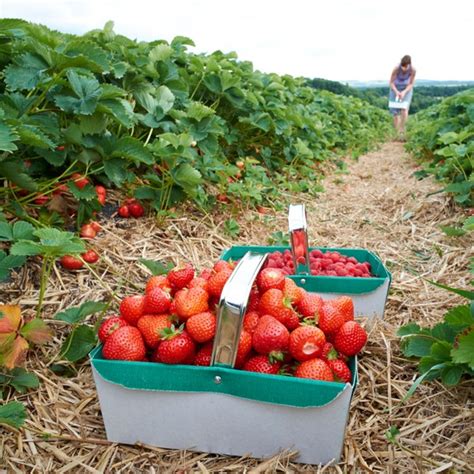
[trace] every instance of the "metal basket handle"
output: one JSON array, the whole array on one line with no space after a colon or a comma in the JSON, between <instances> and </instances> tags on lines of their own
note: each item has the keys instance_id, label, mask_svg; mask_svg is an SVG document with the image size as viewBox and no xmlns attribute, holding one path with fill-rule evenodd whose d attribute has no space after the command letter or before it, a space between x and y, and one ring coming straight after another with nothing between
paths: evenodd
<instances>
[{"instance_id":1,"label":"metal basket handle","mask_svg":"<svg viewBox=\"0 0 474 474\"><path fill-rule=\"evenodd\" d=\"M307 225L305 206L304 204L289 205L288 221L291 245L292 252L295 270L295 274L310 274L309 255Z\"/></svg>"}]
</instances>

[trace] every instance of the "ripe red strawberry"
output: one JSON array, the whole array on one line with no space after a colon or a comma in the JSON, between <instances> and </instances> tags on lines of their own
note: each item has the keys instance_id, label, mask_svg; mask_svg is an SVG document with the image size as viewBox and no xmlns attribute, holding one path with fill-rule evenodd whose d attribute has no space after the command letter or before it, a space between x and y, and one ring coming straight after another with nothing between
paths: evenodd
<instances>
[{"instance_id":1,"label":"ripe red strawberry","mask_svg":"<svg viewBox=\"0 0 474 474\"><path fill-rule=\"evenodd\" d=\"M91 221L90 224L92 228L96 231L96 233L100 232L102 230L102 226L96 221Z\"/></svg>"},{"instance_id":2,"label":"ripe red strawberry","mask_svg":"<svg viewBox=\"0 0 474 474\"><path fill-rule=\"evenodd\" d=\"M187 319L186 324L186 329L190 335L196 342L203 343L210 341L214 338L216 330L216 324L217 322L215 313L207 312L200 313L193 315Z\"/></svg>"},{"instance_id":3,"label":"ripe red strawberry","mask_svg":"<svg viewBox=\"0 0 474 474\"><path fill-rule=\"evenodd\" d=\"M244 329L242 329L239 339L239 343L237 353L235 364L235 368L240 368L245 364L252 349L252 338L251 334Z\"/></svg>"},{"instance_id":4,"label":"ripe red strawberry","mask_svg":"<svg viewBox=\"0 0 474 474\"><path fill-rule=\"evenodd\" d=\"M231 261L219 260L213 265L213 270L217 273L223 270L229 270L233 271L235 267L235 262Z\"/></svg>"},{"instance_id":5,"label":"ripe red strawberry","mask_svg":"<svg viewBox=\"0 0 474 474\"><path fill-rule=\"evenodd\" d=\"M119 216L124 218L128 218L130 217L130 213L129 208L127 205L124 205L119 207L118 212Z\"/></svg>"},{"instance_id":6,"label":"ripe red strawberry","mask_svg":"<svg viewBox=\"0 0 474 474\"><path fill-rule=\"evenodd\" d=\"M202 270L199 276L201 278L206 279L204 280L209 280L209 279L213 274L214 273L212 269L206 268Z\"/></svg>"},{"instance_id":7,"label":"ripe red strawberry","mask_svg":"<svg viewBox=\"0 0 474 474\"><path fill-rule=\"evenodd\" d=\"M194 270L193 266L189 263L185 263L185 264L177 266L170 270L167 277L173 288L178 290L183 288L189 284L194 277Z\"/></svg>"},{"instance_id":8,"label":"ripe red strawberry","mask_svg":"<svg viewBox=\"0 0 474 474\"><path fill-rule=\"evenodd\" d=\"M302 362L297 369L295 373L295 377L307 378L317 380L330 381L334 381L333 373L327 363L321 359L316 358L306 361Z\"/></svg>"},{"instance_id":9,"label":"ripe red strawberry","mask_svg":"<svg viewBox=\"0 0 474 474\"><path fill-rule=\"evenodd\" d=\"M199 287L203 288L204 290L208 291L208 280L202 277L194 277L189 283L188 287L190 288Z\"/></svg>"},{"instance_id":10,"label":"ripe red strawberry","mask_svg":"<svg viewBox=\"0 0 474 474\"><path fill-rule=\"evenodd\" d=\"M338 354L336 350L334 348L333 344L329 342L326 342L323 347L322 352L320 357L325 360L327 361L329 360L333 360L338 358Z\"/></svg>"},{"instance_id":11,"label":"ripe red strawberry","mask_svg":"<svg viewBox=\"0 0 474 474\"><path fill-rule=\"evenodd\" d=\"M285 298L283 292L277 289L270 289L261 295L258 308L258 312L262 315L270 315L274 317L286 326L292 328L298 325L297 316L293 308L289 299Z\"/></svg>"},{"instance_id":12,"label":"ripe red strawberry","mask_svg":"<svg viewBox=\"0 0 474 474\"><path fill-rule=\"evenodd\" d=\"M66 255L62 257L61 256L60 262L61 266L66 269L69 270L77 270L83 267L84 263L78 258L70 255Z\"/></svg>"},{"instance_id":13,"label":"ripe red strawberry","mask_svg":"<svg viewBox=\"0 0 474 474\"><path fill-rule=\"evenodd\" d=\"M324 333L318 328L314 326L300 326L291 332L289 342L289 351L292 357L297 360L302 362L316 357L320 357L324 345L326 341Z\"/></svg>"},{"instance_id":14,"label":"ripe red strawberry","mask_svg":"<svg viewBox=\"0 0 474 474\"><path fill-rule=\"evenodd\" d=\"M257 325L260 318L259 314L255 311L248 311L245 315L243 321L243 328L252 335Z\"/></svg>"},{"instance_id":15,"label":"ripe red strawberry","mask_svg":"<svg viewBox=\"0 0 474 474\"><path fill-rule=\"evenodd\" d=\"M81 254L81 256L85 262L92 264L95 263L99 260L99 256L94 250L90 249L85 252L86 253Z\"/></svg>"},{"instance_id":16,"label":"ripe red strawberry","mask_svg":"<svg viewBox=\"0 0 474 474\"><path fill-rule=\"evenodd\" d=\"M297 305L302 297L302 293L301 288L297 286L295 282L289 278L285 278L284 283L283 293L285 298L290 301L291 305Z\"/></svg>"},{"instance_id":17,"label":"ripe red strawberry","mask_svg":"<svg viewBox=\"0 0 474 474\"><path fill-rule=\"evenodd\" d=\"M349 368L345 362L339 359L329 360L328 359L327 363L332 371L335 381L346 383L350 383L352 379L352 374Z\"/></svg>"},{"instance_id":18,"label":"ripe red strawberry","mask_svg":"<svg viewBox=\"0 0 474 474\"><path fill-rule=\"evenodd\" d=\"M106 188L105 187L100 185L96 185L95 188L97 196L98 195L102 195L106 196L107 192Z\"/></svg>"},{"instance_id":19,"label":"ripe red strawberry","mask_svg":"<svg viewBox=\"0 0 474 474\"><path fill-rule=\"evenodd\" d=\"M117 360L140 361L144 359L146 351L144 342L141 333L136 327L128 326L124 326L113 332L107 339L103 347L102 353L104 358Z\"/></svg>"},{"instance_id":20,"label":"ripe red strawberry","mask_svg":"<svg viewBox=\"0 0 474 474\"><path fill-rule=\"evenodd\" d=\"M231 268L226 268L211 276L208 281L208 291L210 296L220 297L223 289L232 272Z\"/></svg>"},{"instance_id":21,"label":"ripe red strawberry","mask_svg":"<svg viewBox=\"0 0 474 474\"><path fill-rule=\"evenodd\" d=\"M106 340L113 332L121 327L127 326L128 324L124 319L118 316L113 316L103 321L99 329L98 334L99 339L103 344Z\"/></svg>"},{"instance_id":22,"label":"ripe red strawberry","mask_svg":"<svg viewBox=\"0 0 474 474\"><path fill-rule=\"evenodd\" d=\"M136 218L142 217L144 213L144 209L143 207L140 203L136 202L133 203L128 205L129 214L133 217Z\"/></svg>"},{"instance_id":23,"label":"ripe red strawberry","mask_svg":"<svg viewBox=\"0 0 474 474\"><path fill-rule=\"evenodd\" d=\"M354 320L354 307L352 298L348 296L341 296L337 298L329 301L325 303L330 304L334 306L343 316L345 321L349 321Z\"/></svg>"},{"instance_id":24,"label":"ripe red strawberry","mask_svg":"<svg viewBox=\"0 0 474 474\"><path fill-rule=\"evenodd\" d=\"M321 329L326 335L331 334L337 332L340 327L344 324L344 316L333 305L329 304L324 304L320 311L319 316L318 324Z\"/></svg>"},{"instance_id":25,"label":"ripe red strawberry","mask_svg":"<svg viewBox=\"0 0 474 474\"><path fill-rule=\"evenodd\" d=\"M247 306L247 311L257 311L258 309L260 298L260 293L256 287L255 286L251 289Z\"/></svg>"},{"instance_id":26,"label":"ripe red strawberry","mask_svg":"<svg viewBox=\"0 0 474 474\"><path fill-rule=\"evenodd\" d=\"M170 328L172 324L172 319L169 314L165 314L155 315L145 314L138 320L137 327L141 332L147 346L152 349L156 348L160 342L162 337L161 331L166 328Z\"/></svg>"},{"instance_id":27,"label":"ripe red strawberry","mask_svg":"<svg viewBox=\"0 0 474 474\"><path fill-rule=\"evenodd\" d=\"M80 236L85 239L94 239L97 233L92 226L93 225L87 224L85 224L81 227L80 232Z\"/></svg>"},{"instance_id":28,"label":"ripe red strawberry","mask_svg":"<svg viewBox=\"0 0 474 474\"><path fill-rule=\"evenodd\" d=\"M289 340L289 331L282 323L272 316L266 315L261 317L252 336L252 345L256 352L263 354L269 354L284 351L288 348Z\"/></svg>"},{"instance_id":29,"label":"ripe red strawberry","mask_svg":"<svg viewBox=\"0 0 474 474\"><path fill-rule=\"evenodd\" d=\"M243 370L254 372L270 374L278 374L281 366L282 365L280 361L270 362L268 355L258 355L250 358L244 365Z\"/></svg>"},{"instance_id":30,"label":"ripe red strawberry","mask_svg":"<svg viewBox=\"0 0 474 474\"><path fill-rule=\"evenodd\" d=\"M83 189L88 183L89 185L89 181L87 178L83 176L78 173L74 173L71 177L74 181L75 186L80 189Z\"/></svg>"},{"instance_id":31,"label":"ripe red strawberry","mask_svg":"<svg viewBox=\"0 0 474 474\"><path fill-rule=\"evenodd\" d=\"M147 282L145 289L145 293L147 294L148 293L153 289L157 287L162 289L163 290L168 293L171 293L172 291L171 285L166 275L157 275L156 276L152 276Z\"/></svg>"},{"instance_id":32,"label":"ripe red strawberry","mask_svg":"<svg viewBox=\"0 0 474 474\"><path fill-rule=\"evenodd\" d=\"M121 315L127 322L133 326L135 326L140 318L144 313L144 296L140 295L134 295L132 296L128 296L123 299L120 305L119 310Z\"/></svg>"},{"instance_id":33,"label":"ripe red strawberry","mask_svg":"<svg viewBox=\"0 0 474 474\"><path fill-rule=\"evenodd\" d=\"M171 299L171 295L159 287L155 287L145 294L144 301L144 313L149 314L161 314L165 313L169 310L172 298Z\"/></svg>"},{"instance_id":34,"label":"ripe red strawberry","mask_svg":"<svg viewBox=\"0 0 474 474\"><path fill-rule=\"evenodd\" d=\"M265 268L260 271L257 277L257 285L259 289L262 293L272 288L283 290L285 283L285 275L280 269L276 268Z\"/></svg>"},{"instance_id":35,"label":"ripe red strawberry","mask_svg":"<svg viewBox=\"0 0 474 474\"><path fill-rule=\"evenodd\" d=\"M301 289L301 298L297 304L296 303L296 308L301 315L305 318L314 318L318 321L319 313L323 305L323 301L321 297L315 293L311 293Z\"/></svg>"},{"instance_id":36,"label":"ripe red strawberry","mask_svg":"<svg viewBox=\"0 0 474 474\"><path fill-rule=\"evenodd\" d=\"M192 339L186 331L176 330L172 325L172 329L164 329L162 332L162 341L158 347L157 352L158 352L157 356L161 362L169 364L180 364L188 362L194 358L196 345Z\"/></svg>"},{"instance_id":37,"label":"ripe red strawberry","mask_svg":"<svg viewBox=\"0 0 474 474\"><path fill-rule=\"evenodd\" d=\"M178 291L175 295L175 302L176 314L183 320L187 320L190 316L207 311L209 308L208 299L209 301L209 293L202 288L196 287L189 289L184 288Z\"/></svg>"},{"instance_id":38,"label":"ripe red strawberry","mask_svg":"<svg viewBox=\"0 0 474 474\"><path fill-rule=\"evenodd\" d=\"M342 325L336 334L334 341L334 346L336 350L347 356L357 355L364 346L367 341L367 333L356 321L348 321Z\"/></svg>"},{"instance_id":39,"label":"ripe red strawberry","mask_svg":"<svg viewBox=\"0 0 474 474\"><path fill-rule=\"evenodd\" d=\"M213 347L213 342L209 342L203 346L199 349L194 360L194 365L201 366L210 366L211 359Z\"/></svg>"}]
</instances>

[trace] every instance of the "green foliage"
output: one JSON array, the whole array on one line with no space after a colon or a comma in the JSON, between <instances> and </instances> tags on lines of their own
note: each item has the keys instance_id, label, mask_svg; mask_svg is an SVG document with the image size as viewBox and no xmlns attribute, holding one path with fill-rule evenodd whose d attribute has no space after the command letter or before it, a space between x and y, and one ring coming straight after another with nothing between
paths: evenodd
<instances>
[{"instance_id":1,"label":"green foliage","mask_svg":"<svg viewBox=\"0 0 474 474\"><path fill-rule=\"evenodd\" d=\"M24 424L26 417L26 413L25 406L21 403L16 401L12 401L0 406L0 425L8 425L15 428L20 428Z\"/></svg>"},{"instance_id":2,"label":"green foliage","mask_svg":"<svg viewBox=\"0 0 474 474\"><path fill-rule=\"evenodd\" d=\"M453 196L455 202L466 207L472 207L474 203L474 178L472 173L474 165L474 89L470 89L444 100L439 104L416 115L409 123L407 149L413 153L423 164L423 173L426 175L430 174L443 183L445 192Z\"/></svg>"},{"instance_id":3,"label":"green foliage","mask_svg":"<svg viewBox=\"0 0 474 474\"><path fill-rule=\"evenodd\" d=\"M0 104L0 177L31 193L21 198L22 208L31 204L37 191L49 196L57 185L69 182L73 171L88 176L93 183L130 189L159 213L181 201L192 200L201 208L213 207L215 190L238 202L255 204L278 197L282 189L302 189L311 193L319 175L315 163L349 154L361 154L385 138L391 127L388 113L367 105L357 98L342 96L308 87L305 80L254 71L251 63L238 60L235 55L218 51L209 55L188 53L186 47L193 44L188 38L177 37L169 44L165 41L139 42L114 34L112 23L81 36L68 35L23 21L0 20L0 29L8 47L8 54L1 54ZM68 190L78 202L77 224L86 221L99 207L91 185L80 191L71 185ZM242 159L249 165L237 180L235 163ZM2 192L18 199L11 187ZM12 203L9 210L19 212Z\"/></svg>"},{"instance_id":4,"label":"green foliage","mask_svg":"<svg viewBox=\"0 0 474 474\"><path fill-rule=\"evenodd\" d=\"M414 357L419 358L419 370L421 375L417 378L403 400L407 400L424 380L440 379L445 386L453 386L458 384L464 375L470 377L474 376L474 293L436 284L446 289L469 299L470 303L452 308L444 316L444 320L431 328L421 328L417 323L410 323L401 327L397 334L402 338L401 347L403 354L407 357Z\"/></svg>"},{"instance_id":5,"label":"green foliage","mask_svg":"<svg viewBox=\"0 0 474 474\"><path fill-rule=\"evenodd\" d=\"M227 219L224 223L224 229L227 235L228 235L233 238L237 237L239 235L240 231L240 227L238 223L233 219Z\"/></svg>"},{"instance_id":6,"label":"green foliage","mask_svg":"<svg viewBox=\"0 0 474 474\"><path fill-rule=\"evenodd\" d=\"M34 373L28 372L23 368L17 367L10 371L7 371L3 373L0 373L0 397L1 399L10 387L21 394L25 393L28 389L37 388L39 385L39 379Z\"/></svg>"}]
</instances>

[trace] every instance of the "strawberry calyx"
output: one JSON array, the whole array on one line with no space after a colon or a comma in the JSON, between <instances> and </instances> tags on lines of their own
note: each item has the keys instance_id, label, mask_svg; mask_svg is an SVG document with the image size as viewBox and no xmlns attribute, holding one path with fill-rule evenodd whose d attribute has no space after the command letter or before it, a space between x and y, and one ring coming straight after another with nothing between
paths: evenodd
<instances>
[{"instance_id":1,"label":"strawberry calyx","mask_svg":"<svg viewBox=\"0 0 474 474\"><path fill-rule=\"evenodd\" d=\"M280 362L284 361L285 357L285 356L284 352L280 351L271 351L268 355L269 360L271 364L272 364L276 362Z\"/></svg>"},{"instance_id":2,"label":"strawberry calyx","mask_svg":"<svg viewBox=\"0 0 474 474\"><path fill-rule=\"evenodd\" d=\"M164 328L160 331L160 335L162 340L170 340L181 334L184 330L184 323L177 328L173 323L170 328Z\"/></svg>"}]
</instances>

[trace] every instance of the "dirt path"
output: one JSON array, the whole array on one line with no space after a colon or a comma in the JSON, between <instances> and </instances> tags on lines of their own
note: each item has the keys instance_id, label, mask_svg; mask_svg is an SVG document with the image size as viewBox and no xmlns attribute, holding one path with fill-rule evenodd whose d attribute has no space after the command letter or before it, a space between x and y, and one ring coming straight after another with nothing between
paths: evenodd
<instances>
[{"instance_id":1,"label":"dirt path","mask_svg":"<svg viewBox=\"0 0 474 474\"><path fill-rule=\"evenodd\" d=\"M360 383L353 400L342 461L336 468L322 469L326 472L426 472L435 468L466 470L473 465L472 406L472 384L465 383L449 392L439 383L424 384L404 406L398 405L415 375L414 367L401 357L395 332L401 324L413 320L425 324L438 320L459 299L426 283L420 276L461 287L468 286L468 239L448 238L440 230L439 225L455 223L459 218L442 194L431 194L440 188L430 178L418 182L412 175L417 168L399 143L387 143L378 150L349 163L347 172L335 172L324 181L326 191L314 199L299 195L292 202L306 202L310 231L310 245L366 248L377 252L393 273L393 283L384 320L371 328L370 340L360 361ZM30 416L26 429L18 433L0 430L0 467L9 472L172 472L178 471L211 472L317 472L318 468L294 463L290 455L283 454L265 462L152 448L110 445L106 443L99 406L89 366L85 363L76 377L65 379L54 376L45 366L58 352L59 339L54 346L35 353L28 364L41 378L40 389L19 399L27 403ZM275 231L287 231L286 211L267 217L250 211L234 215L243 230L237 239L230 239L223 231L223 222L229 217L228 210L203 217L188 213L169 221L165 230L152 219L137 221L109 221L96 243L103 256L98 270L102 283L84 271L74 276L57 270L46 299L46 318L52 318L57 311L90 299L108 299L110 289L122 296L134 291L129 284L143 285L148 273L136 263L140 257L161 260L188 259L200 268L215 261L223 248L236 244L266 244L268 235ZM32 310L37 296L37 267L31 265L5 289L9 303L21 303L26 315ZM390 426L399 427L401 448L389 444L384 435ZM54 434L49 440L40 437L43 432ZM79 437L89 440L85 442L70 441Z\"/></svg>"}]
</instances>

